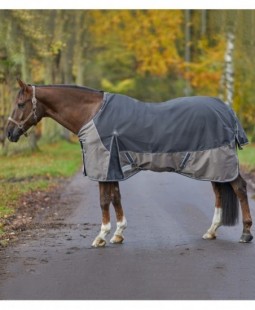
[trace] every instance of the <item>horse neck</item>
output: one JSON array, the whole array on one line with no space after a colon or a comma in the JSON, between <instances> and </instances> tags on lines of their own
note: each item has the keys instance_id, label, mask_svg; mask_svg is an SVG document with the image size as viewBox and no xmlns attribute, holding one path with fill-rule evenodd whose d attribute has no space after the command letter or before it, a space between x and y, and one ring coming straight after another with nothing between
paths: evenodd
<instances>
[{"instance_id":1,"label":"horse neck","mask_svg":"<svg viewBox=\"0 0 255 310\"><path fill-rule=\"evenodd\" d=\"M81 88L69 87L51 87L36 87L36 96L39 101L43 104L44 110L44 117L49 117L53 119L63 126L71 131L76 134L78 133L82 126L92 119L97 112L100 108L102 103L103 97L103 93L98 91L92 91Z\"/></svg>"}]
</instances>

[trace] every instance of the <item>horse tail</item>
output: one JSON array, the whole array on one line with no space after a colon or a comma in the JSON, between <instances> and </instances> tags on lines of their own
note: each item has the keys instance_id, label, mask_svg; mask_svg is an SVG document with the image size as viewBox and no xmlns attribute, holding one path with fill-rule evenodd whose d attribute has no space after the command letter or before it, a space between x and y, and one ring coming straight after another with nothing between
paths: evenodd
<instances>
[{"instance_id":1,"label":"horse tail","mask_svg":"<svg viewBox=\"0 0 255 310\"><path fill-rule=\"evenodd\" d=\"M221 200L222 214L222 224L225 226L233 226L238 222L239 208L239 204L238 199L230 183L228 182L226 183L216 183L219 187Z\"/></svg>"}]
</instances>

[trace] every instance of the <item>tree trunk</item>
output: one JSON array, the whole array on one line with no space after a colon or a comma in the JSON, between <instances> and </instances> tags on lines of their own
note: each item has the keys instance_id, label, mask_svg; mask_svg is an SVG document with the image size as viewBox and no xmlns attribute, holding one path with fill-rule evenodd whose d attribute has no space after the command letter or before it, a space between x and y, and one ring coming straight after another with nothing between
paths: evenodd
<instances>
[{"instance_id":1,"label":"tree trunk","mask_svg":"<svg viewBox=\"0 0 255 310\"><path fill-rule=\"evenodd\" d=\"M74 53L75 39L76 39L75 35L72 31L68 31L68 29L72 29L72 28L75 24L75 17L72 13L67 15L67 20L63 27L64 33L68 33L66 36L66 47L63 55L63 59L64 79L64 83L67 84L72 84L74 83L73 70L73 63ZM63 128L62 133L62 137L66 140L70 142L71 140L71 134L69 130L65 128Z\"/></svg>"},{"instance_id":2,"label":"tree trunk","mask_svg":"<svg viewBox=\"0 0 255 310\"><path fill-rule=\"evenodd\" d=\"M201 13L201 35L202 37L205 36L206 32L207 24L207 12L206 10L202 10Z\"/></svg>"},{"instance_id":3,"label":"tree trunk","mask_svg":"<svg viewBox=\"0 0 255 310\"><path fill-rule=\"evenodd\" d=\"M62 50L60 45L59 50L50 53L44 64L45 69L44 74L44 84L56 84L62 82L62 72L60 68L60 63L62 56ZM53 10L50 14L48 18L47 28L47 32L51 34L49 41L49 45L52 49L55 43L61 41L62 29L61 24L62 26L62 12ZM42 118L42 139L46 142L52 143L56 141L60 138L62 129L61 125L60 125L50 118Z\"/></svg>"},{"instance_id":4,"label":"tree trunk","mask_svg":"<svg viewBox=\"0 0 255 310\"><path fill-rule=\"evenodd\" d=\"M191 11L189 10L185 10L185 58L186 68L186 72L187 74L189 70L188 65L190 63L191 59ZM189 96L191 93L191 88L190 83L188 79L186 79L186 85L184 91L185 96Z\"/></svg>"},{"instance_id":5,"label":"tree trunk","mask_svg":"<svg viewBox=\"0 0 255 310\"><path fill-rule=\"evenodd\" d=\"M221 87L223 90L225 103L231 107L232 107L233 103L234 89L234 67L233 60L234 52L235 44L234 46L235 37L233 33L234 32L229 31L227 34L227 43L225 56L224 60L225 62L225 66L223 74L221 81Z\"/></svg>"},{"instance_id":6,"label":"tree trunk","mask_svg":"<svg viewBox=\"0 0 255 310\"><path fill-rule=\"evenodd\" d=\"M26 41L22 41L21 49L22 51L21 71L22 75L22 79L29 83L31 82L31 77L29 65L29 60L28 62L29 56L29 51L30 47L26 43ZM38 149L37 141L36 137L35 130L36 129L32 128L28 136L28 142L29 148L33 151L39 150Z\"/></svg>"},{"instance_id":7,"label":"tree trunk","mask_svg":"<svg viewBox=\"0 0 255 310\"><path fill-rule=\"evenodd\" d=\"M233 103L234 87L234 67L233 63L234 43L235 37L233 33L229 31L227 34L227 43L225 57L225 71L224 75L225 87L225 100L226 104L232 107Z\"/></svg>"}]
</instances>

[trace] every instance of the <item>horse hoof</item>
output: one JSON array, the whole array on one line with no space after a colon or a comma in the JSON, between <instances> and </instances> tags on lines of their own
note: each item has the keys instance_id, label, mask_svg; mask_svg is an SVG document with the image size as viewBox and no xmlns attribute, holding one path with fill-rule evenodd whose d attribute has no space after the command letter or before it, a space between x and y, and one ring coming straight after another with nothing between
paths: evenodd
<instances>
[{"instance_id":1,"label":"horse hoof","mask_svg":"<svg viewBox=\"0 0 255 310\"><path fill-rule=\"evenodd\" d=\"M247 234L246 233L242 234L242 235L239 242L242 243L248 243L252 241L253 237L251 234Z\"/></svg>"},{"instance_id":2,"label":"horse hoof","mask_svg":"<svg viewBox=\"0 0 255 310\"><path fill-rule=\"evenodd\" d=\"M216 239L216 235L214 234L213 234L206 232L208 233L204 234L202 238L205 240L211 240Z\"/></svg>"},{"instance_id":3,"label":"horse hoof","mask_svg":"<svg viewBox=\"0 0 255 310\"><path fill-rule=\"evenodd\" d=\"M93 241L92 246L95 247L104 247L106 244L106 240L105 240L101 238L97 238Z\"/></svg>"},{"instance_id":4,"label":"horse hoof","mask_svg":"<svg viewBox=\"0 0 255 310\"><path fill-rule=\"evenodd\" d=\"M114 235L110 241L110 243L117 244L122 244L124 239L124 237L119 235Z\"/></svg>"}]
</instances>

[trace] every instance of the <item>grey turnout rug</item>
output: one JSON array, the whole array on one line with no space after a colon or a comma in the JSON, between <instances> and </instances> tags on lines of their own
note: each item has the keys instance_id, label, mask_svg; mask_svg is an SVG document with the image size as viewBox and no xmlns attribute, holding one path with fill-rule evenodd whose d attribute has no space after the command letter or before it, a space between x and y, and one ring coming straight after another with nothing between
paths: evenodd
<instances>
[{"instance_id":1,"label":"grey turnout rug","mask_svg":"<svg viewBox=\"0 0 255 310\"><path fill-rule=\"evenodd\" d=\"M227 105L217 98L199 96L178 98L161 103L145 103L123 95L108 93L104 93L104 100L101 108L92 120L83 126L78 133L83 152L84 166L84 174L94 181L119 181L124 180L142 170L150 170L160 172L166 171L178 173L195 179L219 182L227 182L236 178L239 172L239 166L236 151L236 145L241 146L248 143L247 137L234 112Z\"/></svg>"}]
</instances>

